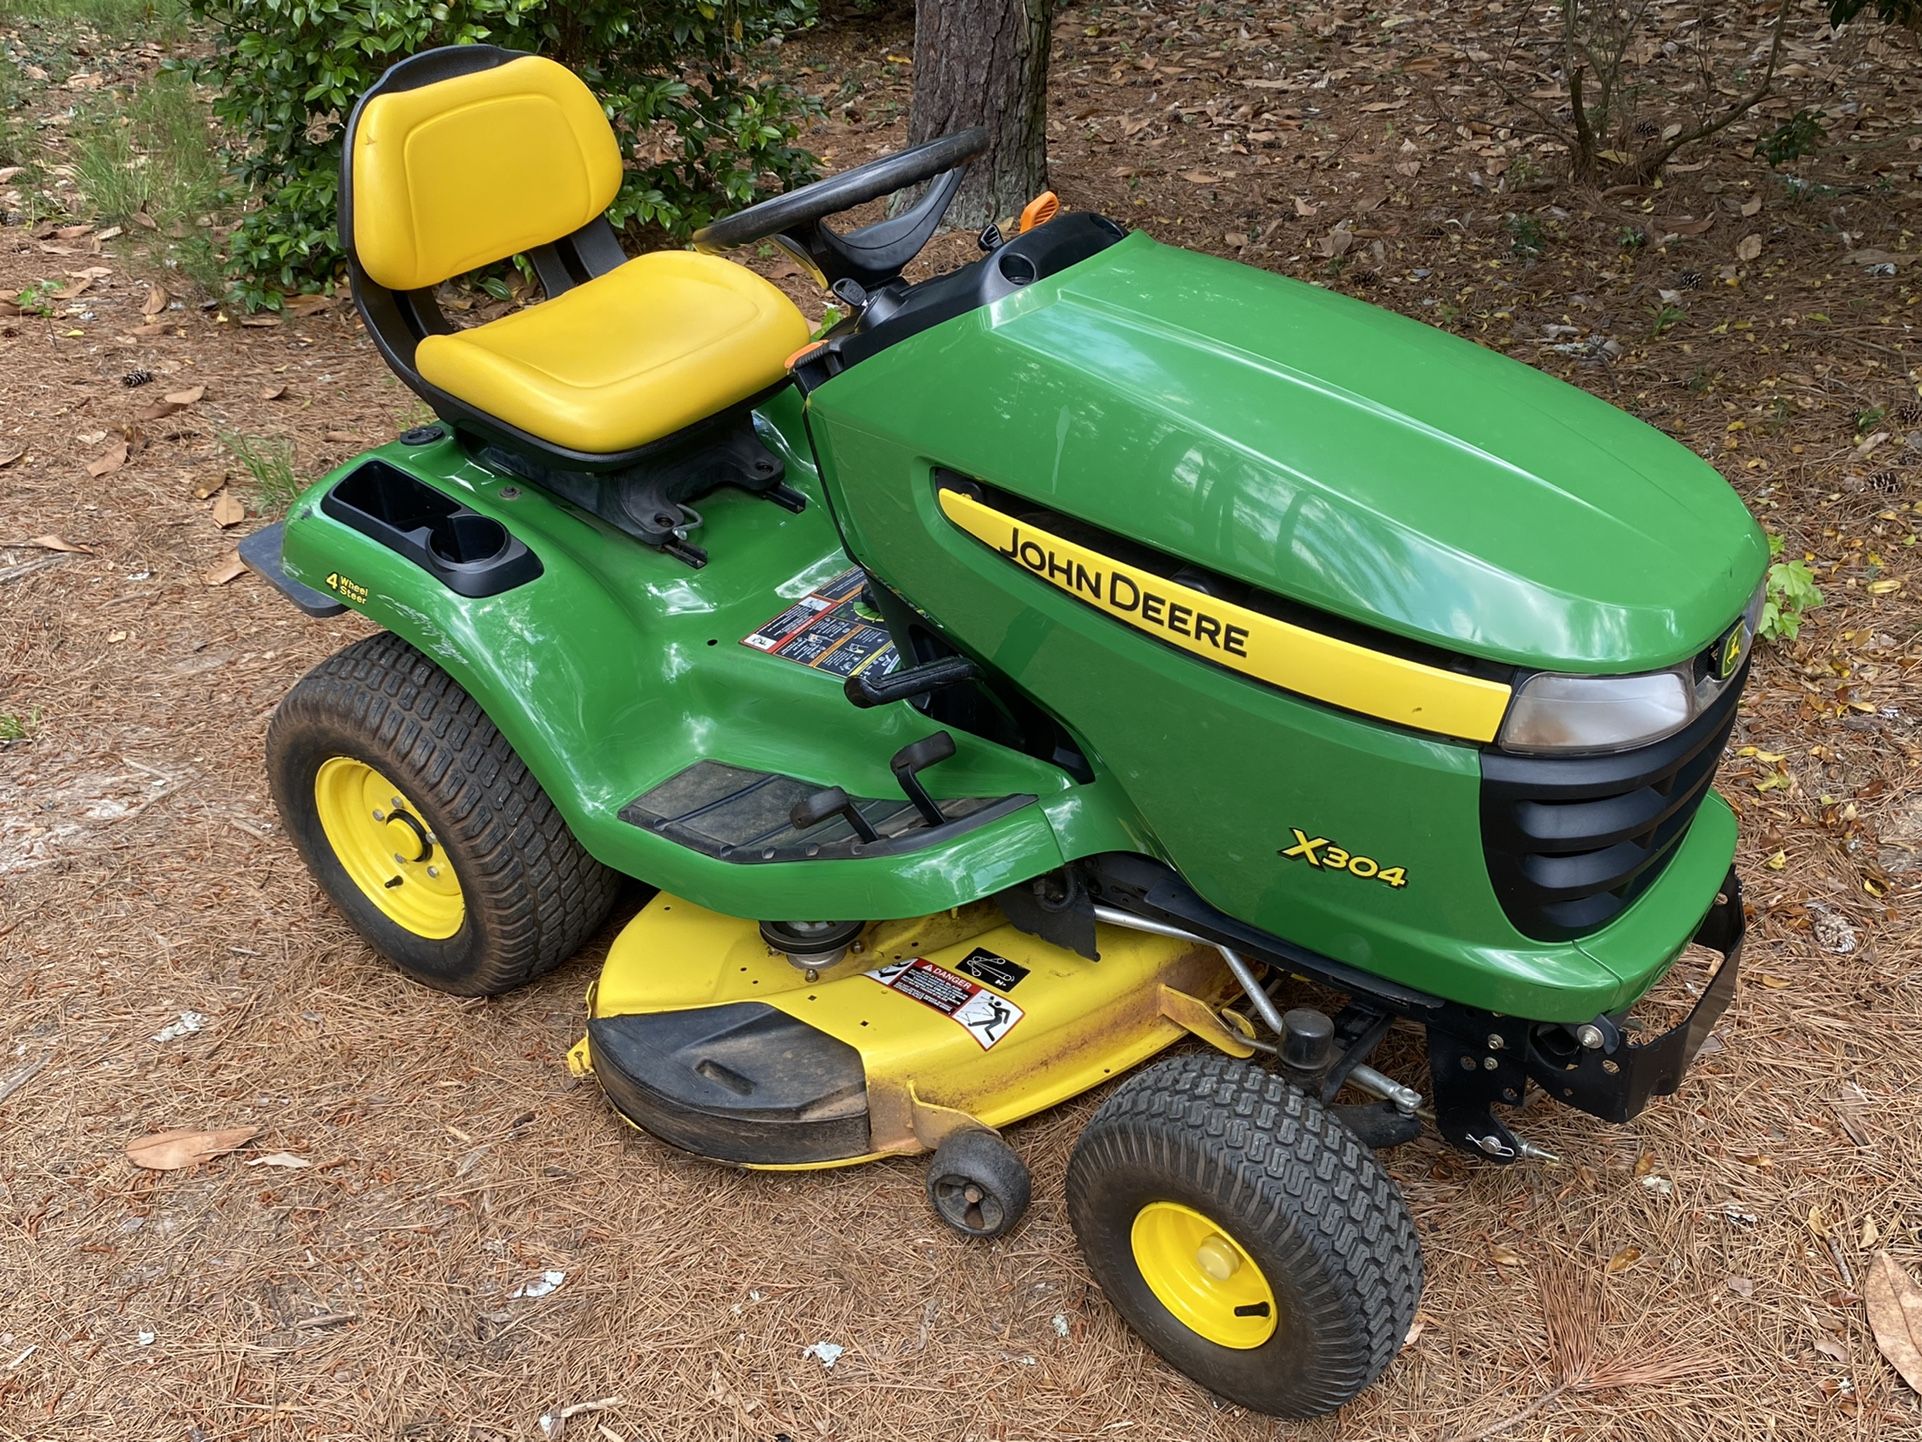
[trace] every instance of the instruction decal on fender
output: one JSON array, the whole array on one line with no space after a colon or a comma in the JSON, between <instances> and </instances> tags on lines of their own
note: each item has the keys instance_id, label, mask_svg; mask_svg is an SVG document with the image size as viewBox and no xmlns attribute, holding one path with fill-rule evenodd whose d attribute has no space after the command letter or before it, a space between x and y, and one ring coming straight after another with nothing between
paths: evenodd
<instances>
[{"instance_id":1,"label":"instruction decal on fender","mask_svg":"<svg viewBox=\"0 0 1922 1442\"><path fill-rule=\"evenodd\" d=\"M866 578L863 569L855 566L826 582L742 639L741 645L844 678L871 667L878 676L894 671L899 659L886 626L858 609Z\"/></svg>"},{"instance_id":2,"label":"instruction decal on fender","mask_svg":"<svg viewBox=\"0 0 1922 1442\"><path fill-rule=\"evenodd\" d=\"M955 1020L985 1050L994 1047L1025 1015L1021 1007L972 981L922 958L907 958L866 973L867 977Z\"/></svg>"}]
</instances>

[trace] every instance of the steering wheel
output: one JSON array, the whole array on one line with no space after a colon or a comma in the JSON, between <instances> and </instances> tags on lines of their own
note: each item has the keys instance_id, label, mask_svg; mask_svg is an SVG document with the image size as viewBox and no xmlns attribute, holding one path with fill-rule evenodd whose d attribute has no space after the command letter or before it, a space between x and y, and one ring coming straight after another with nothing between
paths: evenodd
<instances>
[{"instance_id":1,"label":"steering wheel","mask_svg":"<svg viewBox=\"0 0 1922 1442\"><path fill-rule=\"evenodd\" d=\"M703 227L692 238L697 249L714 252L772 238L818 270L828 283L850 278L868 289L894 279L934 235L965 174L967 161L987 148L987 131L975 127L929 141L758 203ZM832 231L823 223L827 217L928 180L935 180L920 200L901 214L843 234Z\"/></svg>"}]
</instances>

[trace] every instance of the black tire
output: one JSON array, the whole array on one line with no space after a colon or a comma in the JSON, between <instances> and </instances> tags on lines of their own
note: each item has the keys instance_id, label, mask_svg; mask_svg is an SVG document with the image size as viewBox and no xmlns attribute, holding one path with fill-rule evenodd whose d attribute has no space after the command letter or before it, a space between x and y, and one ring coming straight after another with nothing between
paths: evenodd
<instances>
[{"instance_id":1,"label":"black tire","mask_svg":"<svg viewBox=\"0 0 1922 1442\"><path fill-rule=\"evenodd\" d=\"M1411 1327L1423 1280L1420 1246L1401 1196L1374 1156L1316 1100L1250 1063L1218 1055L1195 1055L1167 1061L1131 1079L1101 1106L1075 1145L1067 1177L1068 1214L1091 1271L1109 1299L1138 1333L1171 1365L1220 1396L1262 1413L1291 1418L1319 1417L1351 1400L1389 1365ZM1193 1208L1254 1262L1274 1295L1275 1329L1258 1345L1224 1346L1188 1326L1156 1295L1138 1263L1132 1238L1137 1217L1154 1202Z\"/></svg>"},{"instance_id":2,"label":"black tire","mask_svg":"<svg viewBox=\"0 0 1922 1442\"><path fill-rule=\"evenodd\" d=\"M1031 1198L1031 1175L1018 1154L993 1131L973 1127L952 1134L936 1148L927 1170L926 1185L929 1200L942 1220L964 1235L981 1241L996 1238L1010 1231L1024 1215Z\"/></svg>"},{"instance_id":3,"label":"black tire","mask_svg":"<svg viewBox=\"0 0 1922 1442\"><path fill-rule=\"evenodd\" d=\"M446 673L398 637L385 633L350 644L309 671L279 705L268 727L266 750L270 787L283 824L322 889L369 944L412 978L444 992L494 996L519 986L566 960L605 919L618 892L619 877L583 851L544 792L476 702ZM420 845L452 866L463 910L456 932L439 938L417 934L384 914L350 877L321 823L314 782L323 763L335 757L366 763L393 782L427 831Z\"/></svg>"}]
</instances>

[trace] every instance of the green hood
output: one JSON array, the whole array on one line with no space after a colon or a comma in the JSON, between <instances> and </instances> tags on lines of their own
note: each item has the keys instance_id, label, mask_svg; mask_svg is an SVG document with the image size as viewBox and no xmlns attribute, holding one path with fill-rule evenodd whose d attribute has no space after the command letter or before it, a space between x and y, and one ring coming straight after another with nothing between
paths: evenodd
<instances>
[{"instance_id":1,"label":"green hood","mask_svg":"<svg viewBox=\"0 0 1922 1442\"><path fill-rule=\"evenodd\" d=\"M1579 671L1633 671L1674 663L1707 645L1741 610L1767 565L1764 536L1721 476L1684 447L1590 395L1498 354L1375 307L1234 263L1159 245L1139 233L1052 278L919 336L832 384L842 388L899 363L928 378L915 403L894 411L904 435L940 438L928 456L1055 509L1315 608L1448 649L1515 664Z\"/></svg>"}]
</instances>

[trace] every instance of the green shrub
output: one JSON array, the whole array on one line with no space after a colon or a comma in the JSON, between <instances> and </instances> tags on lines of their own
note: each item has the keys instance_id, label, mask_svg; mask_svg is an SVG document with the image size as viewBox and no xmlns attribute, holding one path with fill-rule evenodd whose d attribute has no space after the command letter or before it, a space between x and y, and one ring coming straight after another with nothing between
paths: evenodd
<instances>
[{"instance_id":1,"label":"green shrub","mask_svg":"<svg viewBox=\"0 0 1922 1442\"><path fill-rule=\"evenodd\" d=\"M1822 120L1827 119L1825 111L1804 109L1796 111L1791 117L1757 140L1753 152L1774 169L1814 153L1828 136Z\"/></svg>"},{"instance_id":2,"label":"green shrub","mask_svg":"<svg viewBox=\"0 0 1922 1442\"><path fill-rule=\"evenodd\" d=\"M1803 561L1774 559L1766 575L1764 605L1758 629L1762 639L1775 642L1796 639L1805 613L1822 605L1825 599L1814 581L1812 571ZM1771 557L1779 558L1783 550L1782 538L1770 533L1767 538Z\"/></svg>"},{"instance_id":3,"label":"green shrub","mask_svg":"<svg viewBox=\"0 0 1922 1442\"><path fill-rule=\"evenodd\" d=\"M744 53L811 20L813 0L580 0L209 0L188 0L195 13L215 26L216 54L203 65L222 92L214 107L240 147L237 173L259 200L232 236L230 259L239 298L250 305L275 305L282 294L326 286L342 262L335 227L341 131L356 99L386 68L409 54L437 45L479 41L546 54L576 70L606 105L628 157L627 175L610 216L632 232L681 239L715 216L740 207L766 189L780 189L811 174L812 158L792 143L805 100L785 86L745 74Z\"/></svg>"}]
</instances>

